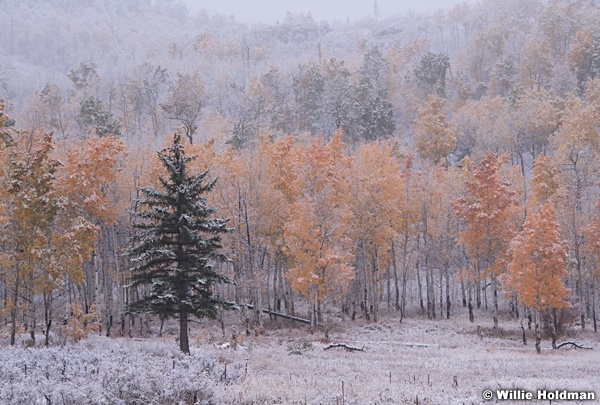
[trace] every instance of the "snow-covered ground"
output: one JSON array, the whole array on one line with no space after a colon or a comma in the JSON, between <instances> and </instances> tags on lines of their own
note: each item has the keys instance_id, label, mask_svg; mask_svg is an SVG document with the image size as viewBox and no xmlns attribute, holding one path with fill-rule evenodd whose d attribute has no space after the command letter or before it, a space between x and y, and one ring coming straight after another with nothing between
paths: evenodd
<instances>
[{"instance_id":1,"label":"snow-covered ground","mask_svg":"<svg viewBox=\"0 0 600 405\"><path fill-rule=\"evenodd\" d=\"M429 321L421 319L385 320L377 324L360 321L340 323L335 326L328 342L321 341L322 333L311 335L304 329L269 328L260 336L245 337L235 348L230 348L216 324L204 323L192 331L192 355L179 354L174 335L141 339L92 337L76 344L49 348L0 347L0 403L5 404L142 404L203 403L228 404L481 404L484 389L521 389L534 392L541 389L599 392L600 335L589 331L575 331L560 341L575 341L594 350L551 349L549 340L543 340L543 354L537 355L529 332L529 344L525 347L521 340L519 322L506 318L500 320L501 331L492 335L488 327L489 314L481 313L479 323L470 324L464 316L448 320ZM365 350L352 352L339 348L322 350L331 343L342 343ZM482 325L483 337L477 334L477 324Z\"/></svg>"}]
</instances>

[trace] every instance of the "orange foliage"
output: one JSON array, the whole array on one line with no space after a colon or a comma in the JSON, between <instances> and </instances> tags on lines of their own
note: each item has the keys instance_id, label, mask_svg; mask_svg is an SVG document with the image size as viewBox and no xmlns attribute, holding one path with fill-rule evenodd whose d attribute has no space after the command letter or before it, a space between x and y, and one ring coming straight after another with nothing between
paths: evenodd
<instances>
[{"instance_id":1,"label":"orange foliage","mask_svg":"<svg viewBox=\"0 0 600 405\"><path fill-rule=\"evenodd\" d=\"M559 188L559 178L560 170L550 156L542 154L535 159L531 180L532 198L532 204L545 204L553 200Z\"/></svg>"},{"instance_id":2,"label":"orange foliage","mask_svg":"<svg viewBox=\"0 0 600 405\"><path fill-rule=\"evenodd\" d=\"M405 181L402 175L398 160L395 155L394 146L391 142L376 142L371 144L365 144L361 146L354 160L350 201L353 213L353 232L354 238L367 242L368 250L373 250L385 246L384 253L390 245L403 218L404 194Z\"/></svg>"},{"instance_id":3,"label":"orange foliage","mask_svg":"<svg viewBox=\"0 0 600 405\"><path fill-rule=\"evenodd\" d=\"M58 161L50 157L54 145L51 135L33 131L29 133L13 131L14 144L2 152L3 166L4 170L0 173L0 193L3 197L2 212L2 230L0 238L4 253L0 267L0 274L4 275L4 282L11 294L7 303L10 308L14 332L20 300L27 294L38 294L64 288L67 279L77 283L83 283L82 262L90 258L96 229L91 223L80 216L72 213L68 208L71 202L61 192L57 185L57 179L61 174L62 167ZM31 305L31 300L24 300L23 309Z\"/></svg>"},{"instance_id":4,"label":"orange foliage","mask_svg":"<svg viewBox=\"0 0 600 405\"><path fill-rule=\"evenodd\" d=\"M516 204L515 193L511 188L511 184L501 176L500 167L507 159L508 155L498 156L488 151L478 166L467 160L467 168L472 177L466 181L466 195L458 199L454 205L457 216L467 224L468 228L460 233L460 238L473 262L498 274L504 269L506 262L506 254L509 243L516 231L511 215Z\"/></svg>"},{"instance_id":5,"label":"orange foliage","mask_svg":"<svg viewBox=\"0 0 600 405\"><path fill-rule=\"evenodd\" d=\"M337 132L331 142L323 146L322 139L314 139L308 146L296 148L294 159L295 186L299 192L298 197L292 204L287 224L284 229L285 247L284 251L293 264L287 275L293 289L315 302L344 292L353 277L352 257L350 248L351 241L348 235L349 230L348 226L351 214L348 208L348 175L350 167L350 159L342 155L341 133Z\"/></svg>"},{"instance_id":6,"label":"orange foliage","mask_svg":"<svg viewBox=\"0 0 600 405\"><path fill-rule=\"evenodd\" d=\"M124 142L112 136L97 138L92 138L83 142L76 148L67 149L67 162L64 175L59 182L59 187L62 195L67 197L71 200L76 211L96 220L100 220L109 223L114 223L120 214L116 209L118 197L115 188L117 176L117 165L119 158L125 147Z\"/></svg>"},{"instance_id":7,"label":"orange foliage","mask_svg":"<svg viewBox=\"0 0 600 405\"><path fill-rule=\"evenodd\" d=\"M456 130L451 126L446 117L446 101L442 98L436 95L432 95L427 98L426 103L419 110L415 122L414 129L416 145L420 156L425 159L431 159L434 163L438 163L447 157L457 146L457 141L453 133Z\"/></svg>"},{"instance_id":8,"label":"orange foliage","mask_svg":"<svg viewBox=\"0 0 600 405\"><path fill-rule=\"evenodd\" d=\"M502 279L503 285L506 289L508 294L516 294L520 302L537 311L544 311L551 308L558 309L568 307L567 297L571 291L563 285L563 280L566 275L567 245L560 237L560 231L552 204L545 204L538 212L530 213L526 219L523 230L512 240L510 247L510 255L511 259L506 272Z\"/></svg>"}]
</instances>

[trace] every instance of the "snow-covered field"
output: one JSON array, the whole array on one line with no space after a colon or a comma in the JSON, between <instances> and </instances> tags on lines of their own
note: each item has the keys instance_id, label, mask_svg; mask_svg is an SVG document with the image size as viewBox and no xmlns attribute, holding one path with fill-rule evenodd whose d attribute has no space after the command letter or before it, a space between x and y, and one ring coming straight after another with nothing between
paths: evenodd
<instances>
[{"instance_id":1,"label":"snow-covered field","mask_svg":"<svg viewBox=\"0 0 600 405\"><path fill-rule=\"evenodd\" d=\"M551 349L549 340L543 340L543 353L537 356L532 342L523 347L518 322L501 318L501 332L492 336L487 329L489 314L480 313L480 322L471 325L463 316L449 320L405 319L402 323L388 319L379 323L349 322L336 326L328 343L321 342L322 334L310 335L305 329L269 328L260 336L245 337L235 348L218 346L226 341L217 325L204 323L192 331L192 355L187 356L179 354L174 335L141 339L93 337L73 345L45 348L14 348L3 345L0 349L0 404L168 404L185 403L244 404L483 404L482 393L485 389L515 388L535 392L540 389L600 392L600 333L574 331L571 336L562 339L593 347L593 350ZM350 352L341 348L322 350L331 343L342 343L365 350ZM482 325L484 333L481 338L476 331L477 324ZM501 403L528 403L514 401Z\"/></svg>"}]
</instances>

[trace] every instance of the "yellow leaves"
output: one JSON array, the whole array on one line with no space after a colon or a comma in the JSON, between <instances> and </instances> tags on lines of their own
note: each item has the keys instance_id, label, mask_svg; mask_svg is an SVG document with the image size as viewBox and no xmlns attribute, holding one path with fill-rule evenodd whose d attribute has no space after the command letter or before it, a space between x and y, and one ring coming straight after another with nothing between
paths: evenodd
<instances>
[{"instance_id":1,"label":"yellow leaves","mask_svg":"<svg viewBox=\"0 0 600 405\"><path fill-rule=\"evenodd\" d=\"M65 286L67 278L77 284L83 282L83 261L90 258L98 229L81 215L93 213L89 206L98 204L101 197L96 192L115 182L115 175L108 169L122 150L122 142L107 138L87 141L82 152L70 150L67 155L68 165L63 165L49 155L55 144L50 135L36 132L27 133L13 132L15 144L2 153L4 170L0 175L0 192L5 198L1 206L3 227L0 237L0 242L10 260L3 260L0 264L6 277L4 281L14 296L20 295L23 289L35 294L55 291ZM60 152L67 152L67 148L62 148Z\"/></svg>"},{"instance_id":2,"label":"yellow leaves","mask_svg":"<svg viewBox=\"0 0 600 405\"><path fill-rule=\"evenodd\" d=\"M574 96L567 99L566 106L561 127L553 140L553 145L557 151L557 157L565 163L571 164L576 163L580 155L583 156L590 153L597 155L600 153L600 133L598 130L600 123L600 110L593 105L585 105L580 98Z\"/></svg>"},{"instance_id":3,"label":"yellow leaves","mask_svg":"<svg viewBox=\"0 0 600 405\"><path fill-rule=\"evenodd\" d=\"M439 241L445 238L455 239L458 228L458 223L452 205L459 196L463 188L461 183L460 172L454 168L445 169L439 166L427 167L415 173L411 191L413 200L405 203L411 206L418 216L423 231L430 237Z\"/></svg>"},{"instance_id":4,"label":"yellow leaves","mask_svg":"<svg viewBox=\"0 0 600 405\"><path fill-rule=\"evenodd\" d=\"M585 97L588 101L590 105L593 105L596 109L600 109L600 78L596 78L592 80L589 80L586 84L585 93Z\"/></svg>"},{"instance_id":5,"label":"yellow leaves","mask_svg":"<svg viewBox=\"0 0 600 405\"><path fill-rule=\"evenodd\" d=\"M513 240L510 245L510 260L507 271L502 280L503 285L509 293L515 293L518 297L519 301L531 308L541 311L551 308L558 309L568 307L567 299L570 292L563 284L563 279L566 275L567 244L560 237L560 231L552 204L546 204L537 212L530 213L525 222L523 229Z\"/></svg>"},{"instance_id":6,"label":"yellow leaves","mask_svg":"<svg viewBox=\"0 0 600 405\"><path fill-rule=\"evenodd\" d=\"M350 216L348 205L348 175L350 168L350 160L342 154L343 145L340 133L336 133L332 141L325 145L320 139L313 140L310 144L304 147L298 145L290 150L292 159L291 173L282 173L288 176L292 175L294 186L287 191L295 190L295 198L284 229L285 249L287 255L294 263L288 275L293 288L300 293L308 296L309 291L316 290L317 298L321 299L329 297L336 292L341 293L346 289L353 276L351 261L351 244L348 236ZM285 153L286 147L279 150Z\"/></svg>"},{"instance_id":7,"label":"yellow leaves","mask_svg":"<svg viewBox=\"0 0 600 405\"><path fill-rule=\"evenodd\" d=\"M73 342L77 342L87 337L90 332L100 330L100 323L96 321L98 314L97 312L98 308L94 305L92 305L87 313L84 312L80 304L74 304L70 306L71 317L70 315L67 321L67 325L64 325L61 330Z\"/></svg>"},{"instance_id":8,"label":"yellow leaves","mask_svg":"<svg viewBox=\"0 0 600 405\"><path fill-rule=\"evenodd\" d=\"M288 272L288 277L294 289L299 293L307 297L312 289L316 290L319 299L335 296L344 292L353 275L353 269L349 264L352 258L350 241L345 235L346 225L337 221L345 219L328 216L322 206L318 207L316 202L308 198L303 198L294 205L291 217L284 230L286 243L285 253L293 260L293 266Z\"/></svg>"},{"instance_id":9,"label":"yellow leaves","mask_svg":"<svg viewBox=\"0 0 600 405\"><path fill-rule=\"evenodd\" d=\"M515 225L511 217L516 202L514 198L515 193L512 189L510 184L502 175L500 170L501 166L507 159L507 155L498 156L488 151L478 166L467 159L467 173L471 177L465 182L466 190L466 195L458 199L454 205L457 216L467 224L468 228L460 233L460 238L472 260L480 262L485 261L488 267L498 271L502 270L506 249L515 232Z\"/></svg>"},{"instance_id":10,"label":"yellow leaves","mask_svg":"<svg viewBox=\"0 0 600 405\"><path fill-rule=\"evenodd\" d=\"M525 43L521 49L519 58L520 62L519 67L519 74L523 87L540 90L548 82L552 75L552 63L551 50L547 41L531 38Z\"/></svg>"},{"instance_id":11,"label":"yellow leaves","mask_svg":"<svg viewBox=\"0 0 600 405\"><path fill-rule=\"evenodd\" d=\"M191 161L189 166L191 171L198 172L203 172L212 168L219 159L215 149L215 143L214 139L210 139L209 141L201 144L186 144L186 150L188 155L191 156L196 155L195 159Z\"/></svg>"},{"instance_id":12,"label":"yellow leaves","mask_svg":"<svg viewBox=\"0 0 600 405\"><path fill-rule=\"evenodd\" d=\"M436 164L447 158L448 154L456 149L457 143L456 137L452 133L456 131L448 122L446 116L446 101L442 98L436 95L430 95L427 99L426 103L419 109L415 122L413 130L415 134L416 145L420 156L425 159L430 159Z\"/></svg>"},{"instance_id":13,"label":"yellow leaves","mask_svg":"<svg viewBox=\"0 0 600 405\"><path fill-rule=\"evenodd\" d=\"M393 239L399 232L403 225L404 211L404 196L405 180L401 174L400 163L394 154L394 144L390 142L376 142L374 143L361 145L353 162L352 173L350 206L353 214L352 236L356 240L368 241L371 248L381 247L384 251L390 248Z\"/></svg>"},{"instance_id":14,"label":"yellow leaves","mask_svg":"<svg viewBox=\"0 0 600 405\"><path fill-rule=\"evenodd\" d=\"M476 159L482 159L486 150L496 150L509 149L511 146L511 128L509 128L509 119L508 104L502 97L485 97L478 101L472 101L468 102L455 113L452 118L452 122L456 127L460 137L462 138L461 144L468 146L471 149L470 156Z\"/></svg>"},{"instance_id":15,"label":"yellow leaves","mask_svg":"<svg viewBox=\"0 0 600 405\"><path fill-rule=\"evenodd\" d=\"M569 48L568 57L568 65L575 74L580 85L590 74L592 69L594 51L594 47L593 34L592 30L588 28L585 28L578 31L575 35L575 39Z\"/></svg>"},{"instance_id":16,"label":"yellow leaves","mask_svg":"<svg viewBox=\"0 0 600 405\"><path fill-rule=\"evenodd\" d=\"M529 91L520 96L515 103L515 108L512 114L512 125L518 132L518 145L522 150L531 152L532 156L544 150L548 143L550 136L555 133L559 126L560 118L561 106L557 99L556 95L551 91L545 90L537 91Z\"/></svg>"},{"instance_id":17,"label":"yellow leaves","mask_svg":"<svg viewBox=\"0 0 600 405\"><path fill-rule=\"evenodd\" d=\"M67 162L64 173L57 184L62 193L60 194L70 199L72 209L89 217L109 223L114 223L121 214L117 210L119 197L117 187L118 166L126 145L114 136L108 136L99 138L92 138L81 142L73 148L67 149Z\"/></svg>"},{"instance_id":18,"label":"yellow leaves","mask_svg":"<svg viewBox=\"0 0 600 405\"><path fill-rule=\"evenodd\" d=\"M78 217L68 221L69 223L63 225L64 227L61 233L54 233L50 242L50 248L44 257L46 272L53 284L65 281L68 277L74 284L81 284L83 281L83 272L81 271L84 261L92 259L91 258L97 233L100 229L82 217Z\"/></svg>"},{"instance_id":19,"label":"yellow leaves","mask_svg":"<svg viewBox=\"0 0 600 405\"><path fill-rule=\"evenodd\" d=\"M532 204L545 204L552 201L559 188L559 180L560 169L552 159L550 156L541 154L535 160L531 179L532 199Z\"/></svg>"}]
</instances>

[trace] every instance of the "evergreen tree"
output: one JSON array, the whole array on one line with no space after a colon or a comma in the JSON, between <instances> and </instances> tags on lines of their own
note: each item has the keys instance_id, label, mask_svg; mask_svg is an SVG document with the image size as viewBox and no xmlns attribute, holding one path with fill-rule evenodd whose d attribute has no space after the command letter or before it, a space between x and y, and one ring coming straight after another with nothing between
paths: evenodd
<instances>
[{"instance_id":1,"label":"evergreen tree","mask_svg":"<svg viewBox=\"0 0 600 405\"><path fill-rule=\"evenodd\" d=\"M180 318L180 350L189 354L188 327L188 316L215 318L219 307L230 309L235 306L212 295L212 285L217 282L231 282L228 278L216 272L213 266L214 262L230 260L219 251L221 244L220 234L227 232L226 224L227 220L210 218L216 209L208 205L204 194L212 190L216 181L206 182L207 171L196 175L188 174L187 165L196 156L185 156L185 151L176 134L173 145L157 153L168 174L168 178L159 177L162 191L151 188L141 189L145 197L140 206L146 207L134 214L140 221L133 226L140 231L130 252L133 257L132 280L133 286L150 285L150 291L145 297L129 306L131 312L147 312L156 314L163 318Z\"/></svg>"}]
</instances>

